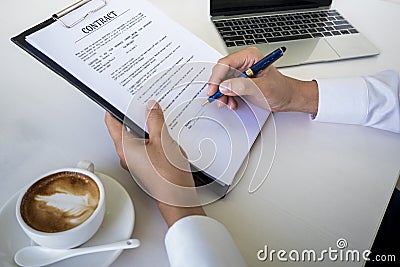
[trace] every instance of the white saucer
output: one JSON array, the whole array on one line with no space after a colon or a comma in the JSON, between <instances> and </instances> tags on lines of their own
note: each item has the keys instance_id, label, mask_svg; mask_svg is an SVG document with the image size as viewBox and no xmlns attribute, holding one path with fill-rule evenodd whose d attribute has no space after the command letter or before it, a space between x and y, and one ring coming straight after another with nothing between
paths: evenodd
<instances>
[{"instance_id":1,"label":"white saucer","mask_svg":"<svg viewBox=\"0 0 400 267\"><path fill-rule=\"evenodd\" d=\"M106 194L106 213L102 224L99 230L89 241L82 245L82 247L104 244L126 239L131 237L134 225L134 207L131 198L124 188L114 179L102 173L96 172L96 174L103 182ZM20 248L34 244L25 234L18 224L15 213L16 203L19 193L18 191L0 210L0 266L5 267L15 267L19 266L14 262L14 255ZM50 265L54 267L68 267L72 266L76 267L99 266L105 267L110 265L121 254L122 250L117 251L103 252L85 255L72 258Z\"/></svg>"}]
</instances>

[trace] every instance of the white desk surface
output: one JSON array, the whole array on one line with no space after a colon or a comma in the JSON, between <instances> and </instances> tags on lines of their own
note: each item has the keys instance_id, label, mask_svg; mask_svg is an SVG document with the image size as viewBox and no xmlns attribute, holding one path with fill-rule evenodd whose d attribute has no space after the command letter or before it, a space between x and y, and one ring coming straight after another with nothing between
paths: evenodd
<instances>
[{"instance_id":1,"label":"white desk surface","mask_svg":"<svg viewBox=\"0 0 400 267\"><path fill-rule=\"evenodd\" d=\"M364 127L311 122L306 114L284 113L274 115L277 131L277 146L276 157L266 182L259 191L251 195L246 192L251 171L247 172L237 187L224 199L206 207L206 212L226 225L250 266L265 266L268 262L258 262L256 252L266 245L272 249L311 249L320 250L335 247L337 238L345 238L351 248L368 249L372 243L396 181L400 166L400 135ZM51 169L74 165L81 159L93 160L98 170L115 177L129 191L135 206L137 219L133 236L142 240L142 246L137 249L123 252L112 266L169 266L164 246L164 235L167 229L153 201L138 188L127 172L121 168L112 143L104 124L104 110L62 79L11 43L10 38L48 17L75 1L67 0L52 1L48 0L3 0L0 19L1 85L0 109L0 206L32 179ZM334 6L353 24L381 49L381 54L376 57L280 69L284 74L303 79L370 74L386 69L400 70L399 52L400 40L392 26L400 24L400 5L394 1L376 0L335 0ZM168 0L150 0L158 7L225 55L224 47L208 18L208 0ZM273 149L272 120L269 120L264 130L266 134L264 149ZM266 167L264 163L256 172L261 175ZM275 261L269 265L283 266L288 264ZM258 150L262 146L258 141L253 149ZM271 154L266 153L267 163ZM255 164L250 162L250 170Z\"/></svg>"}]
</instances>

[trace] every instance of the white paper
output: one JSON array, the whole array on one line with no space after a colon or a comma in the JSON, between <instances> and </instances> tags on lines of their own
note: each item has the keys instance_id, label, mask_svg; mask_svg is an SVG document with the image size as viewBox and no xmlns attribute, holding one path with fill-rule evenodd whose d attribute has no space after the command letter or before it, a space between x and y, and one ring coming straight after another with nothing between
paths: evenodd
<instances>
[{"instance_id":1,"label":"white paper","mask_svg":"<svg viewBox=\"0 0 400 267\"><path fill-rule=\"evenodd\" d=\"M29 36L27 41L48 56L140 126L145 130L145 106L148 100L153 99L157 100L163 108L170 134L185 149L191 163L225 184L231 184L235 175L258 135L269 114L263 110L241 100L238 110L218 109L215 103L202 107L201 103L206 99L206 84L210 76L212 67L222 55L169 18L145 1L119 0L108 0L106 6L88 16L81 22L72 28L67 29L58 21ZM82 7L64 19L73 21L94 8L95 2L90 5Z\"/></svg>"}]
</instances>

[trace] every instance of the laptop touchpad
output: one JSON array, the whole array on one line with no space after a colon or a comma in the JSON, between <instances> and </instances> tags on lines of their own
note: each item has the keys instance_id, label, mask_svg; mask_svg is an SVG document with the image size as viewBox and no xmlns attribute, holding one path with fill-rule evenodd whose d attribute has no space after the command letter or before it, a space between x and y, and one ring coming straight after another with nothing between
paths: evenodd
<instances>
[{"instance_id":1,"label":"laptop touchpad","mask_svg":"<svg viewBox=\"0 0 400 267\"><path fill-rule=\"evenodd\" d=\"M324 39L306 39L306 40L302 40L287 42L282 42L265 45L257 45L263 54L269 53L278 47L285 46L287 49L284 56L274 63L275 67L280 67L298 65L308 63L328 61L339 59L339 56Z\"/></svg>"},{"instance_id":2,"label":"laptop touchpad","mask_svg":"<svg viewBox=\"0 0 400 267\"><path fill-rule=\"evenodd\" d=\"M371 43L361 34L353 34L349 35L338 36L337 38L327 38L327 42L333 47L342 58L346 58L361 57L367 55L374 55L379 54L379 50Z\"/></svg>"}]
</instances>

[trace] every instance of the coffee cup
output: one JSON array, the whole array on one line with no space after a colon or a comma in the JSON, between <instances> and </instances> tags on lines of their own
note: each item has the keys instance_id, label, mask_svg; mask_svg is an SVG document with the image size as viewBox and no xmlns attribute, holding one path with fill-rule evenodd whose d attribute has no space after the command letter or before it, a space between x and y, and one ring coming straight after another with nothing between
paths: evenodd
<instances>
[{"instance_id":1,"label":"coffee cup","mask_svg":"<svg viewBox=\"0 0 400 267\"><path fill-rule=\"evenodd\" d=\"M51 171L39 177L26 187L22 191L18 198L16 206L16 214L17 220L25 233L37 244L46 247L64 249L76 247L88 241L98 230L103 220L105 212L105 194L104 187L101 181L94 173L94 168L93 163L86 161L80 161L76 168L65 168Z\"/></svg>"}]
</instances>

